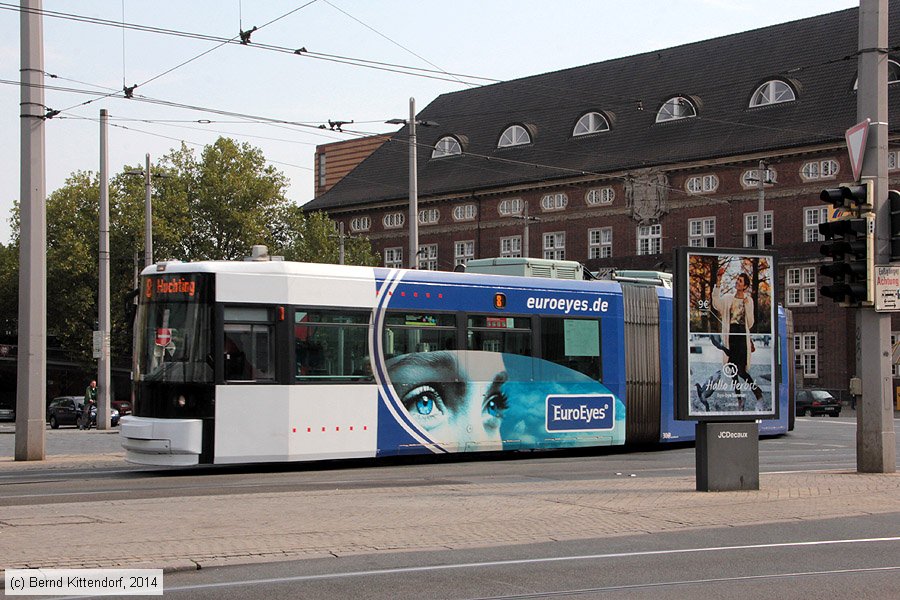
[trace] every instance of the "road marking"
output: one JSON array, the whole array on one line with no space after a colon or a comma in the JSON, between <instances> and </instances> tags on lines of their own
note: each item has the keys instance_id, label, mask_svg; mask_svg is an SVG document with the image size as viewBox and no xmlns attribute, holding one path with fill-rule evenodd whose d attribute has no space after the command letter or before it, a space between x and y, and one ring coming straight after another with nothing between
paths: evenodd
<instances>
[{"instance_id":1,"label":"road marking","mask_svg":"<svg viewBox=\"0 0 900 600\"><path fill-rule=\"evenodd\" d=\"M511 560L395 568L313 575L306 575L250 580L243 580L183 586L166 587L166 592L219 588L233 586L247 586L263 584L275 584L307 581L415 573L464 569L472 569L548 563L671 555L704 553L741 550L766 550L774 548L782 548L893 542L900 542L900 536L891 537L812 541L691 548L668 550L642 551ZM821 574L842 572L844 571L826 571ZM896 569L900 567L886 567L882 569ZM862 570L848 570L845 572L857 572Z\"/></svg>"}]
</instances>

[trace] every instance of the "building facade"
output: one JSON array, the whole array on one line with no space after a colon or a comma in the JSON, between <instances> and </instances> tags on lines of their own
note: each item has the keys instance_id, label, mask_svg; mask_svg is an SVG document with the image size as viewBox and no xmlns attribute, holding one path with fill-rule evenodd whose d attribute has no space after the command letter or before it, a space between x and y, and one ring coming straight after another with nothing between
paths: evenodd
<instances>
[{"instance_id":1,"label":"building facade","mask_svg":"<svg viewBox=\"0 0 900 600\"><path fill-rule=\"evenodd\" d=\"M766 248L776 251L779 302L792 311L797 372L804 386L830 388L844 395L855 370L855 313L820 295L821 238L817 226L826 219L826 207L819 199L820 190L853 180L843 135L856 121L856 60L858 12L853 9L716 39L439 96L418 115L439 125L418 129L419 268L451 270L473 258L523 256L576 260L600 275L614 269L671 270L676 246L756 248L761 234ZM404 127L330 189L305 206L309 210L325 210L352 234L368 236L389 268L408 265L408 133ZM888 53L890 130L888 156L890 187L900 186L900 54L894 49ZM890 2L890 48L900 43L900 2ZM900 332L900 319L891 329Z\"/></svg>"}]
</instances>

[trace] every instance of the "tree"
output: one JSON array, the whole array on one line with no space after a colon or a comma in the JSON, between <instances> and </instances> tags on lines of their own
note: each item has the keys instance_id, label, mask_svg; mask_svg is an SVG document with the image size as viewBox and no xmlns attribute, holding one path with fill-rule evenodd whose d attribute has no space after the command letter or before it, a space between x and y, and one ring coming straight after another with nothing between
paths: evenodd
<instances>
[{"instance_id":1,"label":"tree","mask_svg":"<svg viewBox=\"0 0 900 600\"><path fill-rule=\"evenodd\" d=\"M281 251L286 260L334 264L339 263L339 235L332 220L323 212L306 213L296 207L290 207L282 222L288 225L282 233L283 239ZM376 266L380 263L380 257L372 251L371 244L367 238L344 236L344 264Z\"/></svg>"}]
</instances>

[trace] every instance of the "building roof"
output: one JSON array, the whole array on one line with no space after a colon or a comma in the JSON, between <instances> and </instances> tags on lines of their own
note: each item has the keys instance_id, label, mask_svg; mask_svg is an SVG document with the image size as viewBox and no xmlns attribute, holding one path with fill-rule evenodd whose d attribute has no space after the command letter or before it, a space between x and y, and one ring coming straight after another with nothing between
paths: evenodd
<instances>
[{"instance_id":1,"label":"building roof","mask_svg":"<svg viewBox=\"0 0 900 600\"><path fill-rule=\"evenodd\" d=\"M841 142L846 129L856 123L856 91L858 12L856 8L699 42L441 95L420 112L417 119L438 122L438 127L418 127L418 193L420 198L572 178L581 175L615 173L653 166ZM308 210L344 208L408 198L408 132L405 126L329 191L304 206ZM796 101L748 109L754 90L773 78L790 83L797 97ZM663 103L675 96L687 97L697 105L697 117L656 123L656 115ZM611 121L611 130L580 137L571 136L578 118L590 111L602 112ZM500 134L511 124L523 124L532 134L532 144L497 149ZM462 142L463 155L431 159L431 150L437 140L451 134ZM900 44L900 2L889 2L889 46ZM899 85L891 85L889 108L891 131L897 131L900 118Z\"/></svg>"}]
</instances>

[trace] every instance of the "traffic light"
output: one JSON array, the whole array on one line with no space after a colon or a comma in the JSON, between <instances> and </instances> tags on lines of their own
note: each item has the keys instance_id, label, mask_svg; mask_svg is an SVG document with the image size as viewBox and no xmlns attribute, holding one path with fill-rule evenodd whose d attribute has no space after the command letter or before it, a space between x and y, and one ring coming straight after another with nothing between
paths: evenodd
<instances>
[{"instance_id":1,"label":"traffic light","mask_svg":"<svg viewBox=\"0 0 900 600\"><path fill-rule=\"evenodd\" d=\"M821 267L820 275L832 279L832 284L821 287L821 294L840 303L850 305L873 302L874 298L873 282L874 262L874 229L875 217L871 210L872 182L864 184L846 184L839 187L823 190L820 195L821 200L833 206L828 221L819 225L819 231L827 241L821 245L820 253L831 258L832 262Z\"/></svg>"},{"instance_id":2,"label":"traffic light","mask_svg":"<svg viewBox=\"0 0 900 600\"><path fill-rule=\"evenodd\" d=\"M900 261L900 193L896 190L889 190L888 194L890 206L890 224L891 242L890 257L891 261Z\"/></svg>"}]
</instances>

